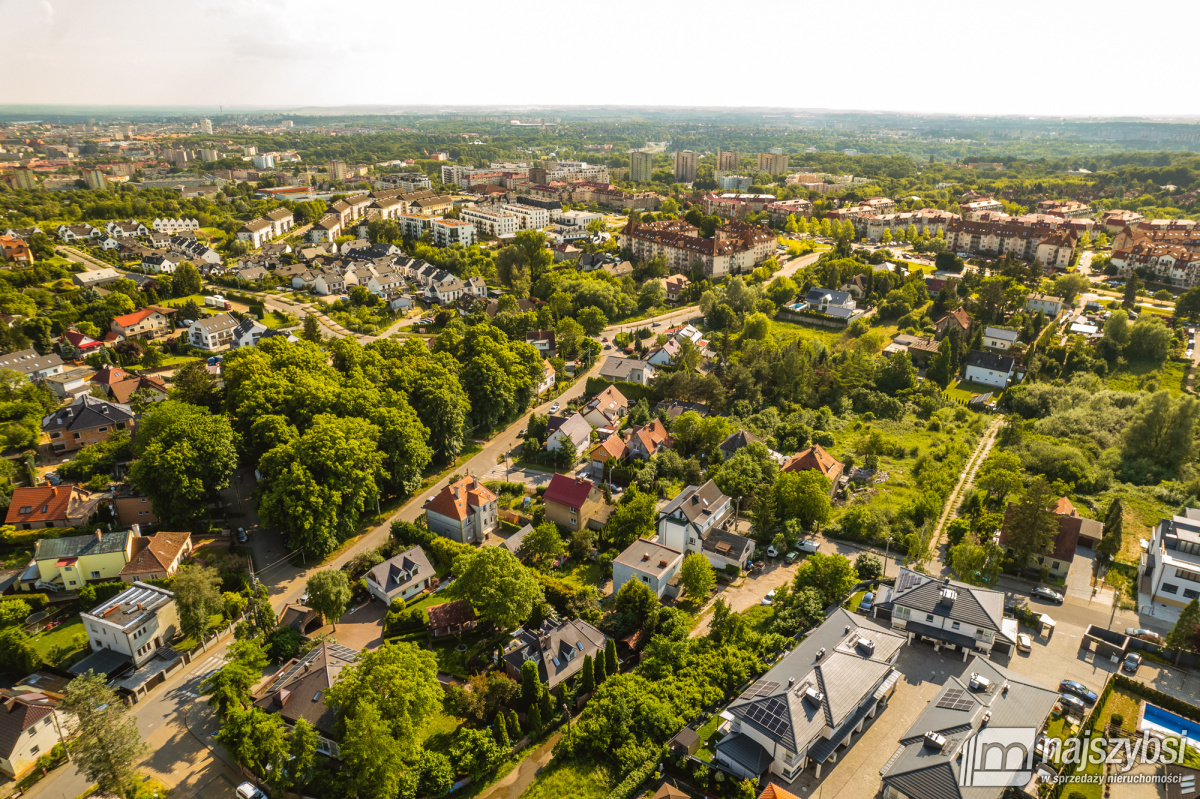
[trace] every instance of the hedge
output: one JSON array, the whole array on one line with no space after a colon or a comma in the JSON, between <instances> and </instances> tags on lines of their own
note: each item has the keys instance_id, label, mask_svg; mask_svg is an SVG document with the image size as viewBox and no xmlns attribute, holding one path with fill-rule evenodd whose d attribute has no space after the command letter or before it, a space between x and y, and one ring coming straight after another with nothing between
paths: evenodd
<instances>
[{"instance_id":1,"label":"hedge","mask_svg":"<svg viewBox=\"0 0 1200 799\"><path fill-rule=\"evenodd\" d=\"M394 539L407 546L420 546L437 565L446 568L450 568L458 556L475 551L472 547L435 534L425 528L406 522L394 522L391 527L391 534Z\"/></svg>"},{"instance_id":2,"label":"hedge","mask_svg":"<svg viewBox=\"0 0 1200 799\"><path fill-rule=\"evenodd\" d=\"M649 402L655 399L656 393L654 387L622 381L614 381L597 377L588 377L585 389L587 395L594 396L600 393L610 386L614 387L632 404L643 398Z\"/></svg>"},{"instance_id":3,"label":"hedge","mask_svg":"<svg viewBox=\"0 0 1200 799\"><path fill-rule=\"evenodd\" d=\"M52 527L27 530L20 530L10 529L3 532L3 544L12 547L30 547L36 544L39 540L48 539L55 539L70 536L83 534L79 529L72 527Z\"/></svg>"},{"instance_id":4,"label":"hedge","mask_svg":"<svg viewBox=\"0 0 1200 799\"><path fill-rule=\"evenodd\" d=\"M26 601L34 612L44 610L49 604L49 599L46 593L18 593L16 594L0 597L0 602L13 601Z\"/></svg>"},{"instance_id":5,"label":"hedge","mask_svg":"<svg viewBox=\"0 0 1200 799\"><path fill-rule=\"evenodd\" d=\"M661 750L632 772L615 788L607 795L606 799L631 799L642 785L656 769L657 765L663 756L663 750Z\"/></svg>"},{"instance_id":6,"label":"hedge","mask_svg":"<svg viewBox=\"0 0 1200 799\"><path fill-rule=\"evenodd\" d=\"M1191 720L1200 722L1200 707L1159 691L1119 673L1114 673L1113 682L1126 691L1140 696L1167 710L1174 712Z\"/></svg>"}]
</instances>

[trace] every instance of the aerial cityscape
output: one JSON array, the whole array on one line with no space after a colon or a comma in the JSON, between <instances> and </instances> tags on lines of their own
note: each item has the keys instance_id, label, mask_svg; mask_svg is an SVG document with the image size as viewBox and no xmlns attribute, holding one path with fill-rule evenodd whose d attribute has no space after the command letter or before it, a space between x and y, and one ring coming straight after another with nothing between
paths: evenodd
<instances>
[{"instance_id":1,"label":"aerial cityscape","mask_svg":"<svg viewBox=\"0 0 1200 799\"><path fill-rule=\"evenodd\" d=\"M1043 18L1007 57L1040 77L1003 79L990 98L959 55L940 91L898 94L857 44L928 44L928 34L957 28L864 14L862 38L812 30L811 58L834 75L699 75L696 53L673 41L647 55L644 41L594 48L606 65L561 64L544 82L480 81L481 72L513 73L452 51L451 28L526 41L536 27L577 31L595 25L578 7L557 21L467 2L446 25L442 13L368 3L362 48L336 38L331 9L302 2L226 5L189 0L157 11L133 3L5 2L16 38L0 53L0 799L1189 799L1200 791L1200 108L1181 105L1181 89L1094 74L1092 91L1063 97L1043 66L1069 17L1057 4L1016 4ZM449 64L420 78L397 70L386 78L336 68L400 52L395 40L439 29L442 42L415 45L408 63ZM203 24L237 29L204 56L153 53ZM821 21L816 8L766 4L781 33ZM695 11L667 3L644 9L643 32ZM712 19L680 21L674 34L712 39ZM997 21L990 37L1023 36L1034 18ZM1154 30L1132 19L1128 41Z\"/></svg>"}]
</instances>

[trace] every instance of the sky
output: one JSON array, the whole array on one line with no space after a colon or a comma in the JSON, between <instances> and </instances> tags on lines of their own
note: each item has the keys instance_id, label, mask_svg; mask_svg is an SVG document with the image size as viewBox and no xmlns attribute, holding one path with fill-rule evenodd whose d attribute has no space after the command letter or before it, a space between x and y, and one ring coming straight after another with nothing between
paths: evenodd
<instances>
[{"instance_id":1,"label":"sky","mask_svg":"<svg viewBox=\"0 0 1200 799\"><path fill-rule=\"evenodd\" d=\"M289 108L358 105L581 105L778 107L1050 116L1200 116L1200 100L1184 62L1170 58L1150 72L1141 67L1185 44L1184 33L1200 24L1200 4L1194 0L1129 2L1043 0L975 1L761 0L744 5L708 0L619 0L555 3L526 0L456 0L452 2L288 0L0 0L0 27L8 31L0 51L0 104L174 105Z\"/></svg>"}]
</instances>

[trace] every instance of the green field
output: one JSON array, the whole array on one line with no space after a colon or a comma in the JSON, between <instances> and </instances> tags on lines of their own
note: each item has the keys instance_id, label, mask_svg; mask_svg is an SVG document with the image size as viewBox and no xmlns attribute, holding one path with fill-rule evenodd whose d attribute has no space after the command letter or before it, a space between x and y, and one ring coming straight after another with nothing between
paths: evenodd
<instances>
[{"instance_id":1,"label":"green field","mask_svg":"<svg viewBox=\"0 0 1200 799\"><path fill-rule=\"evenodd\" d=\"M561 761L556 759L540 773L532 786L522 795L522 799L560 799L565 796L574 799L603 799L614 786L615 781L614 777L607 768L593 764L589 761Z\"/></svg>"},{"instance_id":2,"label":"green field","mask_svg":"<svg viewBox=\"0 0 1200 799\"><path fill-rule=\"evenodd\" d=\"M1182 394L1190 364L1185 361L1169 359L1159 367L1141 363L1131 364L1121 364L1106 376L1105 382L1108 387L1115 390L1135 392L1154 385L1161 389L1166 389L1173 395Z\"/></svg>"},{"instance_id":3,"label":"green field","mask_svg":"<svg viewBox=\"0 0 1200 799\"><path fill-rule=\"evenodd\" d=\"M86 632L80 617L77 615L50 632L39 633L31 638L31 644L43 660L54 665L63 662L74 662L76 656L88 648ZM82 641L76 640L82 636Z\"/></svg>"}]
</instances>

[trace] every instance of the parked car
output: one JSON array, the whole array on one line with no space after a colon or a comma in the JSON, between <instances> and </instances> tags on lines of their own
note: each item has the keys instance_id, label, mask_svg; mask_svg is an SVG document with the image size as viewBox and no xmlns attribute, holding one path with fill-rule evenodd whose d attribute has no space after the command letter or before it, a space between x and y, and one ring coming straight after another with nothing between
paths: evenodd
<instances>
[{"instance_id":1,"label":"parked car","mask_svg":"<svg viewBox=\"0 0 1200 799\"><path fill-rule=\"evenodd\" d=\"M768 558L774 558L778 557L778 552L775 547L772 545L768 547L766 553Z\"/></svg>"},{"instance_id":2,"label":"parked car","mask_svg":"<svg viewBox=\"0 0 1200 799\"><path fill-rule=\"evenodd\" d=\"M247 533L243 527L238 527L236 533L236 539L238 544L243 545L247 543L248 539Z\"/></svg>"},{"instance_id":3,"label":"parked car","mask_svg":"<svg viewBox=\"0 0 1200 799\"><path fill-rule=\"evenodd\" d=\"M807 554L817 553L820 548L820 542L815 539L805 539L798 542L797 549L801 552Z\"/></svg>"},{"instance_id":4,"label":"parked car","mask_svg":"<svg viewBox=\"0 0 1200 799\"><path fill-rule=\"evenodd\" d=\"M1136 673L1139 666L1142 661L1142 655L1135 653L1129 653L1122 664L1122 669L1130 673Z\"/></svg>"},{"instance_id":5,"label":"parked car","mask_svg":"<svg viewBox=\"0 0 1200 799\"><path fill-rule=\"evenodd\" d=\"M1031 594L1033 598L1043 599L1058 604L1062 604L1064 600L1064 596L1053 590L1044 586L1038 586L1032 589Z\"/></svg>"},{"instance_id":6,"label":"parked car","mask_svg":"<svg viewBox=\"0 0 1200 799\"><path fill-rule=\"evenodd\" d=\"M1020 633L1017 640L1017 647L1018 651L1027 652L1031 652L1032 646L1032 639L1028 634Z\"/></svg>"},{"instance_id":7,"label":"parked car","mask_svg":"<svg viewBox=\"0 0 1200 799\"><path fill-rule=\"evenodd\" d=\"M1154 643L1161 646L1164 642L1164 637L1155 632L1142 628L1125 628L1125 635Z\"/></svg>"},{"instance_id":8,"label":"parked car","mask_svg":"<svg viewBox=\"0 0 1200 799\"><path fill-rule=\"evenodd\" d=\"M656 321L651 324L652 329L653 328L661 327L662 323L658 321Z\"/></svg>"},{"instance_id":9,"label":"parked car","mask_svg":"<svg viewBox=\"0 0 1200 799\"><path fill-rule=\"evenodd\" d=\"M1060 691L1067 692L1079 697L1089 704L1094 704L1098 698L1097 694L1089 689L1081 683L1071 680L1064 680L1060 682Z\"/></svg>"},{"instance_id":10,"label":"parked car","mask_svg":"<svg viewBox=\"0 0 1200 799\"><path fill-rule=\"evenodd\" d=\"M866 612L870 612L872 609L875 596L874 592L868 592L863 597L859 605L859 610Z\"/></svg>"},{"instance_id":11,"label":"parked car","mask_svg":"<svg viewBox=\"0 0 1200 799\"><path fill-rule=\"evenodd\" d=\"M236 788L235 792L238 799L266 799L265 794L250 782L244 782Z\"/></svg>"},{"instance_id":12,"label":"parked car","mask_svg":"<svg viewBox=\"0 0 1200 799\"><path fill-rule=\"evenodd\" d=\"M1082 700L1070 694L1061 694L1058 701L1064 711L1069 713L1073 712L1081 715L1086 713L1086 706Z\"/></svg>"},{"instance_id":13,"label":"parked car","mask_svg":"<svg viewBox=\"0 0 1200 799\"><path fill-rule=\"evenodd\" d=\"M769 606L773 605L773 600L775 593L775 589L772 589L765 595L761 601L761 604L765 606Z\"/></svg>"},{"instance_id":14,"label":"parked car","mask_svg":"<svg viewBox=\"0 0 1200 799\"><path fill-rule=\"evenodd\" d=\"M784 559L787 564L792 564L800 557L801 553L797 550L790 550L786 555Z\"/></svg>"},{"instance_id":15,"label":"parked car","mask_svg":"<svg viewBox=\"0 0 1200 799\"><path fill-rule=\"evenodd\" d=\"M554 413L558 411L560 407L560 403L556 402L551 405L550 409L550 413Z\"/></svg>"}]
</instances>

